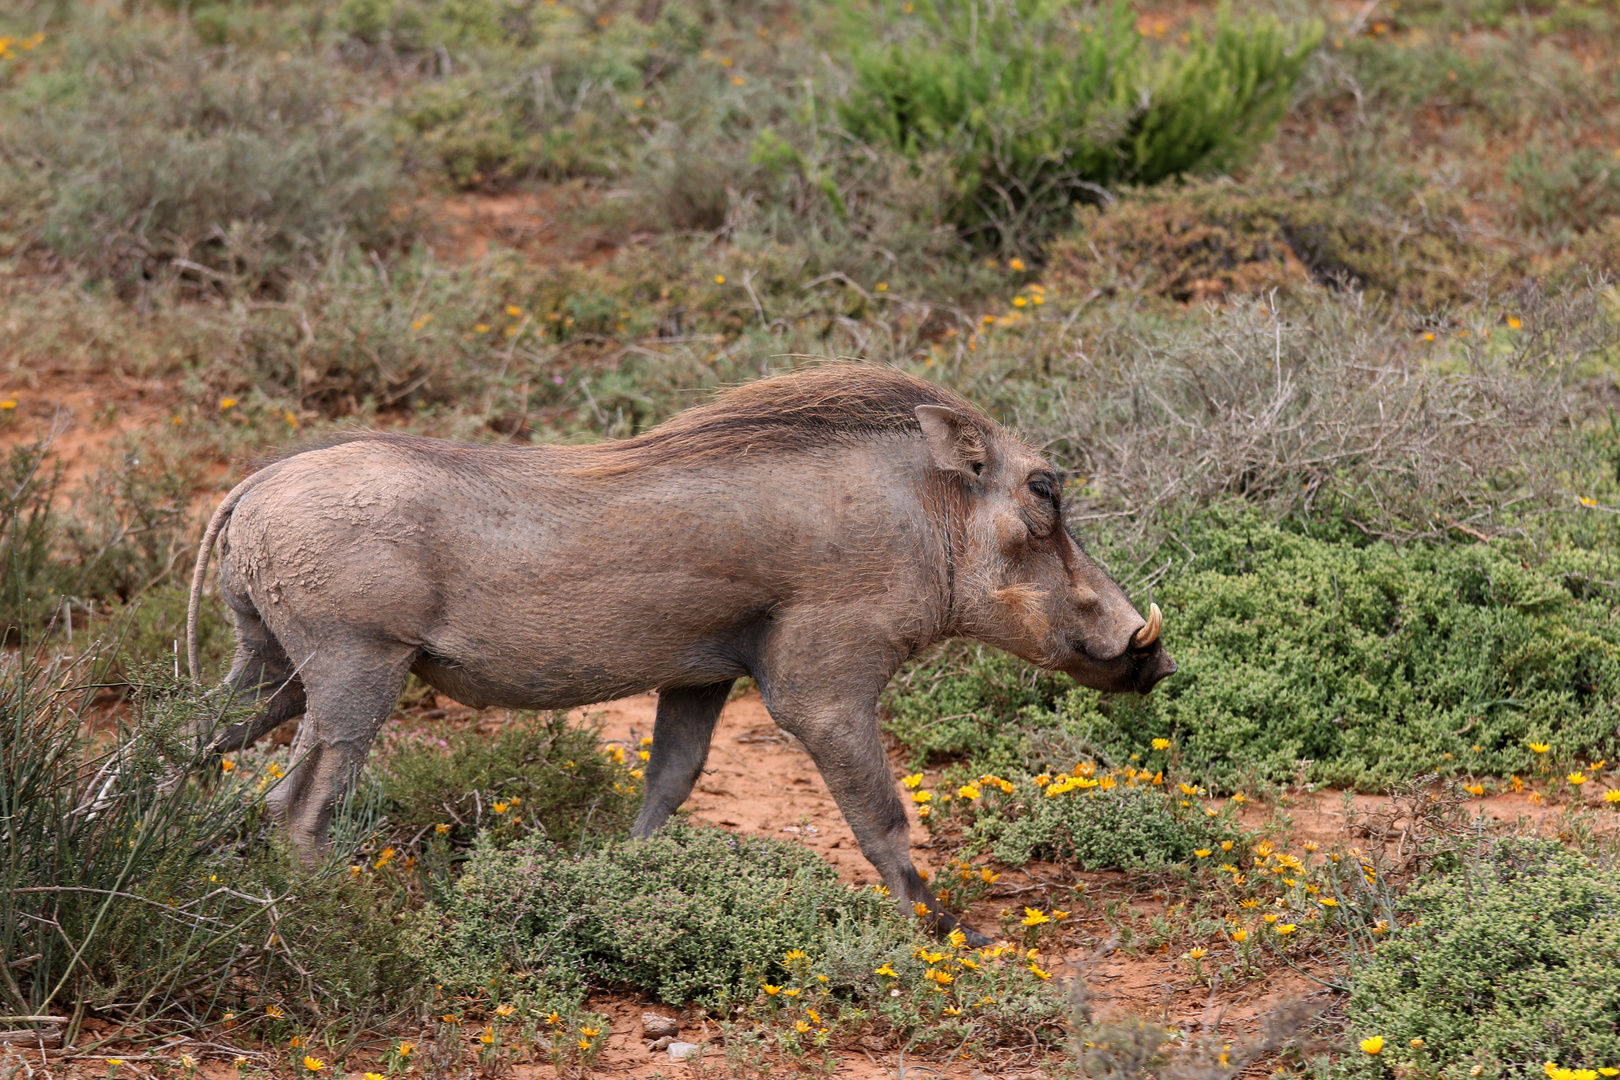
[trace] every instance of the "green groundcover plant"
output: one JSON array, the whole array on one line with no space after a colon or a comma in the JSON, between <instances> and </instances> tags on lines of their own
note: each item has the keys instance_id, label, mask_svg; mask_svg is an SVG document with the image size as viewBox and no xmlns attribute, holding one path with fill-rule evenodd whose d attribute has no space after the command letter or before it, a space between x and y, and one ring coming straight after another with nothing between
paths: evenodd
<instances>
[{"instance_id":1,"label":"green groundcover plant","mask_svg":"<svg viewBox=\"0 0 1620 1080\"><path fill-rule=\"evenodd\" d=\"M1345 534L1324 538L1249 514L1210 512L1178 538L1183 569L1166 577L1154 592L1166 615L1165 640L1181 669L1148 697L1108 696L1043 680L1022 681L1011 661L940 658L902 682L892 698L890 729L916 751L996 762L1023 753L1035 732L1060 732L1124 756L1147 752L1154 738L1174 740L1178 767L1228 791L1256 779L1286 780L1303 772L1314 780L1372 790L1425 771L1509 775L1538 765L1529 743L1551 743L1556 758L1613 756L1620 709L1620 632L1611 619L1615 596L1612 548L1598 537L1586 543L1546 536L1537 549L1505 542L1398 547Z\"/></svg>"},{"instance_id":2,"label":"green groundcover plant","mask_svg":"<svg viewBox=\"0 0 1620 1080\"><path fill-rule=\"evenodd\" d=\"M972 950L959 935L941 943L921 933L920 924L899 914L884 889L847 887L813 851L791 842L737 835L676 820L648 839L623 841L575 858L533 834L504 848L483 841L442 903L427 910L419 936L430 969L446 994L475 997L520 994L544 1000L576 998L589 986L631 986L671 1003L693 1002L730 1011L803 1012L804 1035L825 1038L833 1027L858 1028L878 1022L905 1033L927 1026L921 1041L959 1043L1059 1033L1065 1006L1049 975L1029 953L1011 948Z\"/></svg>"},{"instance_id":3,"label":"green groundcover plant","mask_svg":"<svg viewBox=\"0 0 1620 1080\"><path fill-rule=\"evenodd\" d=\"M1412 891L1402 904L1410 920L1395 930L1354 978L1348 1013L1362 1052L1346 1059L1345 1073L1357 1077L1412 1075L1530 1076L1538 1074L1594 1077L1620 1066L1620 872L1546 841L1512 840L1499 843L1482 858Z\"/></svg>"}]
</instances>

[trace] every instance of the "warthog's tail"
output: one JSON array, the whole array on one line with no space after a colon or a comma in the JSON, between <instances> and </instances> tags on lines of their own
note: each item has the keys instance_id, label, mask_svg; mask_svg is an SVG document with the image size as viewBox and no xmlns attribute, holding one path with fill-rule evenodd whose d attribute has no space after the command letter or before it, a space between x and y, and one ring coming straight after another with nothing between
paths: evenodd
<instances>
[{"instance_id":1,"label":"warthog's tail","mask_svg":"<svg viewBox=\"0 0 1620 1080\"><path fill-rule=\"evenodd\" d=\"M203 586L209 561L218 536L240 499L277 469L273 466L258 471L234 487L216 509L209 522L197 554L189 598L187 618L187 659L190 678L195 682L199 676L199 654L197 632Z\"/></svg>"}]
</instances>

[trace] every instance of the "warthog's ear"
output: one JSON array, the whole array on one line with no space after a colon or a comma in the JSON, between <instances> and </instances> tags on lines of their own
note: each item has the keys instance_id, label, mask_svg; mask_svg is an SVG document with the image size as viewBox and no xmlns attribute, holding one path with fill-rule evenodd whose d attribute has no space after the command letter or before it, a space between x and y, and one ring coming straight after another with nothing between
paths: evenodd
<instances>
[{"instance_id":1,"label":"warthog's ear","mask_svg":"<svg viewBox=\"0 0 1620 1080\"><path fill-rule=\"evenodd\" d=\"M941 470L957 473L969 478L975 478L982 474L987 464L987 454L982 435L966 417L950 408L931 405L920 405L914 409L934 462Z\"/></svg>"}]
</instances>

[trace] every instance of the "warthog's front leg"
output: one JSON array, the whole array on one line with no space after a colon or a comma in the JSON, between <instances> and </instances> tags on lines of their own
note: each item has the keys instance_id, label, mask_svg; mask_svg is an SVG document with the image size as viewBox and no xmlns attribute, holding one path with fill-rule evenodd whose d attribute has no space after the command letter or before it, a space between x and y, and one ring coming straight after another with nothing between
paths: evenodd
<instances>
[{"instance_id":1,"label":"warthog's front leg","mask_svg":"<svg viewBox=\"0 0 1620 1080\"><path fill-rule=\"evenodd\" d=\"M766 699L776 723L805 743L865 855L880 874L904 914L918 916L941 936L959 928L975 948L992 941L940 909L940 904L917 871L912 860L907 816L879 735L875 695L853 704Z\"/></svg>"},{"instance_id":2,"label":"warthog's front leg","mask_svg":"<svg viewBox=\"0 0 1620 1080\"><path fill-rule=\"evenodd\" d=\"M689 796L706 759L716 722L726 702L734 679L699 687L671 688L660 690L655 721L654 734L647 771L644 803L633 829L633 836L644 837L658 829Z\"/></svg>"}]
</instances>

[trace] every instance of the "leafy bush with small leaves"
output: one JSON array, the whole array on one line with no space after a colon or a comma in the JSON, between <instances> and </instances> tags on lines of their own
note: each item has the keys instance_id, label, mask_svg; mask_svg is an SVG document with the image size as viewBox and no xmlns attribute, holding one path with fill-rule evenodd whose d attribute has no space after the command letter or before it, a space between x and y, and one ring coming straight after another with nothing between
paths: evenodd
<instances>
[{"instance_id":1,"label":"leafy bush with small leaves","mask_svg":"<svg viewBox=\"0 0 1620 1080\"><path fill-rule=\"evenodd\" d=\"M1548 535L1539 551L1504 540L1484 544L1395 547L1346 530L1324 536L1243 513L1216 511L1191 522L1159 559L1183 568L1162 578L1154 593L1165 612L1165 641L1181 669L1146 698L1073 689L1049 708L1032 704L977 719L975 740L955 744L970 752L1005 745L1016 735L1058 730L1104 749L1117 760L1147 752L1156 737L1175 741L1179 769L1230 791L1257 777L1283 782L1298 775L1368 791L1434 769L1447 776L1525 772L1539 764L1530 742L1551 742L1563 756L1614 757L1617 721L1614 687L1620 684L1620 635L1609 616L1615 601L1612 545L1604 525L1588 536ZM909 702L896 701L910 730L928 732L928 718L962 712L961 702L993 701L1012 673L1000 665L960 668L932 681L912 680Z\"/></svg>"},{"instance_id":2,"label":"leafy bush with small leaves","mask_svg":"<svg viewBox=\"0 0 1620 1080\"><path fill-rule=\"evenodd\" d=\"M1354 975L1347 1009L1356 1038L1382 1038L1381 1053L1352 1055L1344 1061L1345 1076L1377 1078L1402 1069L1431 1075L1460 1069L1490 1078L1540 1073L1547 1062L1564 1069L1610 1069L1620 1065L1620 871L1567 851L1550 840L1501 840L1454 872L1415 888L1402 902L1403 922Z\"/></svg>"},{"instance_id":3,"label":"leafy bush with small leaves","mask_svg":"<svg viewBox=\"0 0 1620 1080\"><path fill-rule=\"evenodd\" d=\"M394 834L403 839L425 835L430 829L454 843L469 844L482 829L488 842L504 842L532 832L569 850L623 835L640 804L640 770L628 767L624 748L600 745L595 731L570 724L564 713L521 714L489 734L476 727L444 730L418 728L385 734L377 768L383 780L388 819Z\"/></svg>"},{"instance_id":4,"label":"leafy bush with small leaves","mask_svg":"<svg viewBox=\"0 0 1620 1080\"><path fill-rule=\"evenodd\" d=\"M1226 168L1253 154L1272 133L1322 32L1318 26L1287 30L1274 18L1254 17L1235 24L1223 7L1210 38L1196 31L1183 51L1150 56L1123 2L1099 19L1085 21L1074 3L1035 0L983 5L979 0L925 0L915 15L889 27L867 27L854 45L854 88L837 111L847 129L866 142L891 145L912 156L943 152L958 189L957 223L1015 250L1030 249L1066 218L1073 201L1108 199L1108 188L1119 183L1153 184L1173 176Z\"/></svg>"},{"instance_id":5,"label":"leafy bush with small leaves","mask_svg":"<svg viewBox=\"0 0 1620 1080\"><path fill-rule=\"evenodd\" d=\"M582 993L587 986L630 985L672 1003L695 1001L710 1007L740 1004L756 1020L787 1012L806 1023L803 1034L833 1021L847 1029L875 1023L928 1044L1056 1036L1062 1014L1061 996L1035 962L1017 949L970 950L959 936L943 944L925 937L881 890L850 888L811 850L789 842L736 835L676 820L648 839L623 842L575 859L534 835L504 848L482 840L449 897L426 915L421 936L428 963L447 993Z\"/></svg>"},{"instance_id":6,"label":"leafy bush with small leaves","mask_svg":"<svg viewBox=\"0 0 1620 1080\"><path fill-rule=\"evenodd\" d=\"M1068 678L1039 670L1003 652L980 645L952 644L901 674L886 690L884 727L905 745L912 767L945 758L964 758L980 769L1010 771L1019 768L1028 757L1020 718L1032 710L1050 710L1071 687Z\"/></svg>"},{"instance_id":7,"label":"leafy bush with small leaves","mask_svg":"<svg viewBox=\"0 0 1620 1080\"><path fill-rule=\"evenodd\" d=\"M990 773L938 792L920 789L915 797L927 797L925 819L932 828L944 822L961 822L969 851L987 849L997 861L1020 866L1035 858L1066 862L1084 870L1155 869L1194 861L1198 850L1206 857L1225 840L1229 851L1242 843L1242 834L1234 822L1235 804L1211 818L1197 798L1202 789L1164 780L1162 753L1153 753L1155 767L1103 769L1088 761L1074 766L1073 771L1007 780Z\"/></svg>"}]
</instances>

